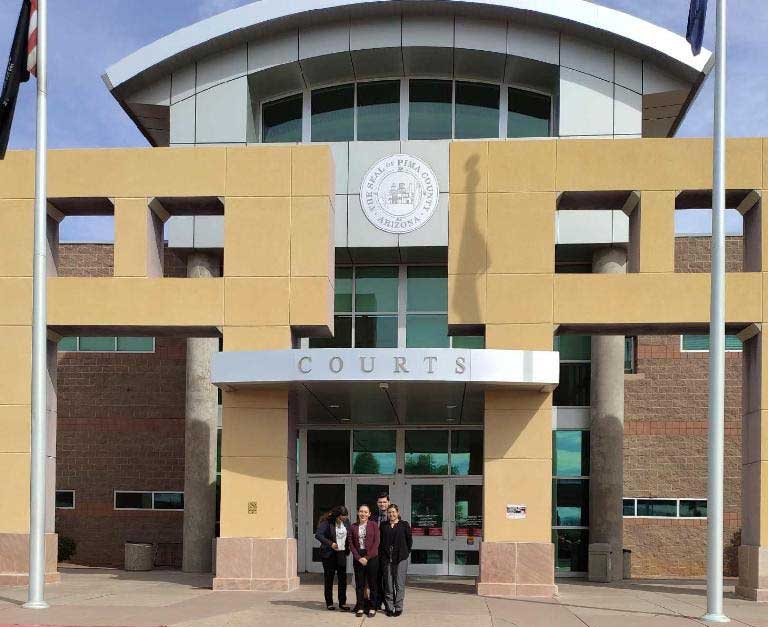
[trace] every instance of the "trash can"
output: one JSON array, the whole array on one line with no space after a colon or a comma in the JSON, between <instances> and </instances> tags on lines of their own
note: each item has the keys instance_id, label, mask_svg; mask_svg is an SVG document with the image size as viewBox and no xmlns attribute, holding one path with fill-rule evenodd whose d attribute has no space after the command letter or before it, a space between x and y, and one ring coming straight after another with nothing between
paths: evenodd
<instances>
[{"instance_id":1,"label":"trash can","mask_svg":"<svg viewBox=\"0 0 768 627\"><path fill-rule=\"evenodd\" d=\"M627 580L631 578L631 557L632 551L629 549L623 549L623 579Z\"/></svg>"},{"instance_id":2,"label":"trash can","mask_svg":"<svg viewBox=\"0 0 768 627\"><path fill-rule=\"evenodd\" d=\"M588 580L592 582L611 583L613 570L616 566L614 563L614 556L610 544L606 543L594 543L589 545L588 550Z\"/></svg>"},{"instance_id":3,"label":"trash can","mask_svg":"<svg viewBox=\"0 0 768 627\"><path fill-rule=\"evenodd\" d=\"M153 569L154 563L154 548L152 544L148 543L130 542L125 542L124 567L126 571L149 571Z\"/></svg>"}]
</instances>

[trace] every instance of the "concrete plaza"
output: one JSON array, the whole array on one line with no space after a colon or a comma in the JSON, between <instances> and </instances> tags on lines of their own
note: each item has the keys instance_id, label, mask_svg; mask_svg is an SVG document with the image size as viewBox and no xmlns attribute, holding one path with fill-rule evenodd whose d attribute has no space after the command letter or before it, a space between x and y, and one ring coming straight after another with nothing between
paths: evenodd
<instances>
[{"instance_id":1,"label":"concrete plaza","mask_svg":"<svg viewBox=\"0 0 768 627\"><path fill-rule=\"evenodd\" d=\"M306 576L299 591L285 594L245 592L211 592L211 576L191 575L173 571L130 573L118 570L62 568L62 582L47 589L51 609L34 612L20 608L27 591L21 587L0 589L0 625L124 626L227 627L262 625L279 626L356 625L394 621L396 625L498 627L504 625L527 627L631 627L648 625L670 627L697 625L706 605L703 581L671 580L640 580L605 586L577 580L558 580L559 594L555 599L526 599L510 600L478 597L474 592L474 580L449 581L424 578L409 580L405 614L397 619L379 615L373 619L357 618L347 613L326 611L322 598L322 585L316 576ZM768 606L737 599L733 596L733 581L726 588L726 610L735 625L768 627ZM347 590L351 606L354 602L354 589Z\"/></svg>"}]
</instances>

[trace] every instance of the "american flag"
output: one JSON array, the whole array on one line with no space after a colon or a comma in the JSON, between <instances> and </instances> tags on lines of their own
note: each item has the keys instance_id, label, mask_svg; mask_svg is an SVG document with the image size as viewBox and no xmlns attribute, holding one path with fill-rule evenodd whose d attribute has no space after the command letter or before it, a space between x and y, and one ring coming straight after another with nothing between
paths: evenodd
<instances>
[{"instance_id":1,"label":"american flag","mask_svg":"<svg viewBox=\"0 0 768 627\"><path fill-rule=\"evenodd\" d=\"M30 19L28 33L27 60L27 71L33 76L37 77L37 34L38 12L37 10L38 0L31 0Z\"/></svg>"}]
</instances>

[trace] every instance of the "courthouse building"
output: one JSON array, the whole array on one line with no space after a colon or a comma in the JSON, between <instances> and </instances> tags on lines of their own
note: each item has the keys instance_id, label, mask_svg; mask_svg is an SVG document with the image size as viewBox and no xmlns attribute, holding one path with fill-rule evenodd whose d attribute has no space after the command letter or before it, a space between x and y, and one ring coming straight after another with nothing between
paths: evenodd
<instances>
[{"instance_id":1,"label":"courthouse building","mask_svg":"<svg viewBox=\"0 0 768 627\"><path fill-rule=\"evenodd\" d=\"M48 578L56 580L56 536L74 541L73 563L121 567L125 542L152 543L156 565L214 572L213 587L222 590L292 590L300 573L322 571L313 534L319 515L339 503L353 509L387 491L415 532L409 574L476 576L480 595L552 596L559 575L619 580L631 553L631 576L702 576L706 537L706 406L709 237L675 237L675 211L711 207L711 141L673 138L712 64L708 51L694 57L683 38L640 19L579 0L372 1L368 0L263 0L183 28L133 53L106 70L103 81L152 148L52 151L49 162L49 367ZM768 181L763 139L730 140L727 205L743 215L743 234L728 240L725 566L747 598L768 600L768 420L762 339L768 224L761 219L761 193ZM0 313L0 584L25 580L28 519L33 154L12 151L0 166L0 292L6 305ZM101 244L58 243L58 225L70 216L113 216L115 241Z\"/></svg>"}]
</instances>

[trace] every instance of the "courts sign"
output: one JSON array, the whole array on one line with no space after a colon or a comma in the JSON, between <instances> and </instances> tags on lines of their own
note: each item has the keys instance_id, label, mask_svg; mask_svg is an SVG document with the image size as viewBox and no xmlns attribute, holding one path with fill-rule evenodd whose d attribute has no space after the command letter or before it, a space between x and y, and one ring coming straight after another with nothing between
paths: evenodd
<instances>
[{"instance_id":1,"label":"courts sign","mask_svg":"<svg viewBox=\"0 0 768 627\"><path fill-rule=\"evenodd\" d=\"M439 187L436 175L430 167L421 159L405 154L397 154L380 160L374 164L362 179L360 191L360 201L362 209L368 220L377 228L388 233L402 234L414 231L423 226L435 213L439 199Z\"/></svg>"}]
</instances>

